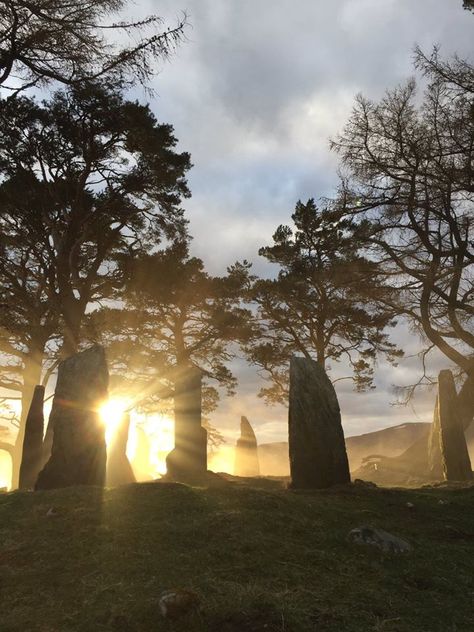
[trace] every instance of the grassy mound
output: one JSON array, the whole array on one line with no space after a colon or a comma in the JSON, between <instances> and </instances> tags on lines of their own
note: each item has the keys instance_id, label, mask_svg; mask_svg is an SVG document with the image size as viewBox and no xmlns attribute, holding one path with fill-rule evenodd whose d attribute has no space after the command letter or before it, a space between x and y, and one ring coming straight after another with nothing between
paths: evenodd
<instances>
[{"instance_id":1,"label":"grassy mound","mask_svg":"<svg viewBox=\"0 0 474 632\"><path fill-rule=\"evenodd\" d=\"M243 632L310 631L457 632L474 630L474 488L451 490L440 488L416 490L367 489L354 486L334 491L301 493L285 491L270 481L262 488L234 483L205 489L174 484L153 483L132 485L103 491L93 488L74 488L49 492L13 493L0 496L0 632L94 632L116 630L131 632L168 631ZM347 534L352 528L366 524L380 527L411 542L415 550L409 555L395 556L347 542ZM157 604L161 591L178 586L198 593L202 608L176 621L163 620Z\"/></svg>"}]
</instances>

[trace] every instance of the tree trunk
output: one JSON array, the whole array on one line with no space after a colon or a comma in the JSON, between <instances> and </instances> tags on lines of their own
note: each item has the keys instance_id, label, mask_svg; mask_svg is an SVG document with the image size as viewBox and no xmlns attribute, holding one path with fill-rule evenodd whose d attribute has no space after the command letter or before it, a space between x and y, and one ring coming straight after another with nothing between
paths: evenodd
<instances>
[{"instance_id":1,"label":"tree trunk","mask_svg":"<svg viewBox=\"0 0 474 632\"><path fill-rule=\"evenodd\" d=\"M65 301L62 309L65 323L63 337L63 343L61 351L62 358L65 359L77 353L80 340L80 332L82 320L84 312L79 301L73 298Z\"/></svg>"},{"instance_id":2,"label":"tree trunk","mask_svg":"<svg viewBox=\"0 0 474 632\"><path fill-rule=\"evenodd\" d=\"M457 398L457 403L461 422L465 431L469 427L474 417L474 370L466 379L461 388Z\"/></svg>"},{"instance_id":3,"label":"tree trunk","mask_svg":"<svg viewBox=\"0 0 474 632\"><path fill-rule=\"evenodd\" d=\"M168 455L166 459L168 475L176 480L186 480L190 477L205 474L207 470L207 433L201 424L202 386L202 372L194 366L179 367L175 377L174 411L175 423L175 447Z\"/></svg>"},{"instance_id":4,"label":"tree trunk","mask_svg":"<svg viewBox=\"0 0 474 632\"><path fill-rule=\"evenodd\" d=\"M438 384L438 397L437 401L441 455L444 478L449 481L463 481L472 479L472 470L464 433L464 429L461 423L459 412L458 399L453 376L450 370L444 370L439 373Z\"/></svg>"}]
</instances>

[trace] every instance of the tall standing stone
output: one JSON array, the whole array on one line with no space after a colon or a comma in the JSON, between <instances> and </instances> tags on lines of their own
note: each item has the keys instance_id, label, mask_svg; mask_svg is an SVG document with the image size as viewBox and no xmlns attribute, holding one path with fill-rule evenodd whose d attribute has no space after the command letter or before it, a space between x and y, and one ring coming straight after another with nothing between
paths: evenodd
<instances>
[{"instance_id":1,"label":"tall standing stone","mask_svg":"<svg viewBox=\"0 0 474 632\"><path fill-rule=\"evenodd\" d=\"M472 469L464 432L457 405L457 395L453 376L451 370L444 370L439 373L438 382L438 395L437 404L438 410L441 456L444 478L449 481L463 481L472 479Z\"/></svg>"},{"instance_id":2,"label":"tall standing stone","mask_svg":"<svg viewBox=\"0 0 474 632\"><path fill-rule=\"evenodd\" d=\"M34 390L33 396L26 421L21 464L19 478L19 489L33 489L42 466L42 455L44 424L44 415L43 411L45 386L37 385Z\"/></svg>"},{"instance_id":3,"label":"tall standing stone","mask_svg":"<svg viewBox=\"0 0 474 632\"><path fill-rule=\"evenodd\" d=\"M99 417L98 408L108 395L108 373L104 349L98 344L82 352L75 354L59 364L58 376L49 423L53 434L51 456L38 477L36 489L46 489L64 487L75 485L103 485L105 480L106 456L105 428Z\"/></svg>"},{"instance_id":4,"label":"tall standing stone","mask_svg":"<svg viewBox=\"0 0 474 632\"><path fill-rule=\"evenodd\" d=\"M433 418L428 439L428 469L430 478L434 480L440 480L444 478L443 464L441 444L441 434L439 414L439 399L437 394L434 410Z\"/></svg>"},{"instance_id":5,"label":"tall standing stone","mask_svg":"<svg viewBox=\"0 0 474 632\"><path fill-rule=\"evenodd\" d=\"M291 482L292 488L326 488L333 485L351 482L339 406L334 388L323 368L313 360L305 358L293 356L290 363L289 422L289 447Z\"/></svg>"},{"instance_id":6,"label":"tall standing stone","mask_svg":"<svg viewBox=\"0 0 474 632\"><path fill-rule=\"evenodd\" d=\"M242 416L240 425L241 435L236 444L235 455L234 474L238 476L247 477L259 476L260 472L259 464L257 440L255 434L251 425L246 417Z\"/></svg>"},{"instance_id":7,"label":"tall standing stone","mask_svg":"<svg viewBox=\"0 0 474 632\"><path fill-rule=\"evenodd\" d=\"M202 397L201 386L202 375L200 370L194 367L189 367L181 370L175 382L174 408L175 418L175 447L166 457L167 473L170 477L177 480L181 479L185 480L203 474L207 471L207 433L201 424L201 401Z\"/></svg>"},{"instance_id":8,"label":"tall standing stone","mask_svg":"<svg viewBox=\"0 0 474 632\"><path fill-rule=\"evenodd\" d=\"M45 466L49 459L51 455L53 440L53 426L52 409L51 409L46 430L44 437L43 445L42 450L41 465L41 469Z\"/></svg>"},{"instance_id":9,"label":"tall standing stone","mask_svg":"<svg viewBox=\"0 0 474 632\"><path fill-rule=\"evenodd\" d=\"M136 482L134 473L126 453L130 424L130 415L124 412L112 441L107 450L107 463L106 482L108 486L117 486Z\"/></svg>"}]
</instances>

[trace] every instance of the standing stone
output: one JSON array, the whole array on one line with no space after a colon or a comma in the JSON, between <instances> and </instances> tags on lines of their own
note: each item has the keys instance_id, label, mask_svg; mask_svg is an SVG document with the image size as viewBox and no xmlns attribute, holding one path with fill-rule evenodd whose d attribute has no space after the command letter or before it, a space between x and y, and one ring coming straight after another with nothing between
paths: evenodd
<instances>
[{"instance_id":1,"label":"standing stone","mask_svg":"<svg viewBox=\"0 0 474 632\"><path fill-rule=\"evenodd\" d=\"M290 363L289 422L289 447L291 482L291 488L324 488L337 484L341 484L351 482L338 401L334 388L323 368L313 360L305 358L293 356Z\"/></svg>"},{"instance_id":2,"label":"standing stone","mask_svg":"<svg viewBox=\"0 0 474 632\"><path fill-rule=\"evenodd\" d=\"M35 388L25 425L25 430L19 478L19 489L33 489L42 466L42 454L44 423L44 416L43 412L45 387L39 384Z\"/></svg>"},{"instance_id":3,"label":"standing stone","mask_svg":"<svg viewBox=\"0 0 474 632\"><path fill-rule=\"evenodd\" d=\"M442 466L445 480L452 481L463 481L472 479L472 470L467 446L463 427L460 418L457 403L457 395L453 376L451 370L444 370L439 373L438 382L438 399L437 399Z\"/></svg>"},{"instance_id":4,"label":"standing stone","mask_svg":"<svg viewBox=\"0 0 474 632\"><path fill-rule=\"evenodd\" d=\"M444 478L442 453L441 448L441 436L439 414L439 399L437 394L434 410L433 419L428 440L428 467L430 478L434 480L440 480Z\"/></svg>"},{"instance_id":5,"label":"standing stone","mask_svg":"<svg viewBox=\"0 0 474 632\"><path fill-rule=\"evenodd\" d=\"M53 440L53 427L52 409L51 409L45 434L43 444L42 450L41 465L41 470L45 466L49 459L51 455Z\"/></svg>"},{"instance_id":6,"label":"standing stone","mask_svg":"<svg viewBox=\"0 0 474 632\"><path fill-rule=\"evenodd\" d=\"M108 396L108 373L104 349L97 344L83 352L75 354L59 364L58 376L49 423L52 429L53 436L51 456L39 476L35 489L47 489L79 485L103 485L105 480L106 456L105 428L99 417L98 409L100 405Z\"/></svg>"},{"instance_id":7,"label":"standing stone","mask_svg":"<svg viewBox=\"0 0 474 632\"><path fill-rule=\"evenodd\" d=\"M121 419L111 445L107 448L107 464L106 481L108 486L117 486L136 482L135 476L127 456L126 452L128 440L130 423L130 414L124 413Z\"/></svg>"},{"instance_id":8,"label":"standing stone","mask_svg":"<svg viewBox=\"0 0 474 632\"><path fill-rule=\"evenodd\" d=\"M234 474L238 476L247 477L259 476L260 472L259 464L257 440L251 425L246 417L242 416L240 425L241 435L236 444L235 453L235 457Z\"/></svg>"},{"instance_id":9,"label":"standing stone","mask_svg":"<svg viewBox=\"0 0 474 632\"><path fill-rule=\"evenodd\" d=\"M174 409L175 415L175 447L168 455L166 459L168 476L176 480L192 478L194 476L204 474L207 470L207 433L201 424L201 371L193 366L181 371L175 382Z\"/></svg>"}]
</instances>

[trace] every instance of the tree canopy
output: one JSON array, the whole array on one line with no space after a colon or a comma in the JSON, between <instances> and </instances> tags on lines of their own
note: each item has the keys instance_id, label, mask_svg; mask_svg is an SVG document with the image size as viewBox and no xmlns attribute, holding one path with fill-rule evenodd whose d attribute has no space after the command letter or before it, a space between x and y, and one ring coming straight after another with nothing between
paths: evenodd
<instances>
[{"instance_id":1,"label":"tree canopy","mask_svg":"<svg viewBox=\"0 0 474 632\"><path fill-rule=\"evenodd\" d=\"M75 350L80 338L81 322L89 303L109 297L119 280L119 268L113 263L120 253L130 254L144 249L151 242L156 245L163 238L183 237L186 225L180 205L181 198L189 195L184 175L190 166L189 154L174 152L175 140L170 125L158 124L148 107L126 101L114 88L89 84L59 92L41 106L24 97L0 103L0 125L6 130L0 152L0 173L5 177L0 187L1 210L0 217L3 232L4 268L9 269L9 247L19 248L26 258L24 269L48 284L50 307L60 313L66 351Z\"/></svg>"},{"instance_id":2,"label":"tree canopy","mask_svg":"<svg viewBox=\"0 0 474 632\"><path fill-rule=\"evenodd\" d=\"M271 386L262 390L261 394L268 401L286 401L289 360L294 353L315 359L326 368L328 360L339 361L344 359L352 369L351 377L357 390L364 390L373 386L373 364L379 351L394 359L398 354L394 345L390 343L384 329L394 324L384 309L376 306L372 298L377 291L377 266L364 256L361 249L361 241L365 228L339 210L328 207L319 210L312 198L305 203L298 202L292 217L294 227L280 225L273 236L273 245L261 248L259 254L280 267L275 279L260 279L255 282L250 293L251 299L257 306L257 316L260 326L259 341L247 348L248 356L271 381Z\"/></svg>"},{"instance_id":3,"label":"tree canopy","mask_svg":"<svg viewBox=\"0 0 474 632\"><path fill-rule=\"evenodd\" d=\"M171 125L157 123L148 106L124 100L119 86L87 83L59 91L42 104L22 96L0 102L0 126L4 131L0 148L0 281L2 291L0 306L0 345L3 361L2 386L15 389L22 396L24 420L34 386L53 370L59 355L66 356L75 351L84 338L83 327L86 313L114 295L124 282L118 259L134 256L150 247L185 237L186 227L181 201L189 195L185 174L190 167L190 154L175 152L176 141ZM18 438L21 445L23 423Z\"/></svg>"},{"instance_id":4,"label":"tree canopy","mask_svg":"<svg viewBox=\"0 0 474 632\"><path fill-rule=\"evenodd\" d=\"M233 394L236 381L228 365L235 355L234 343L248 339L251 332L250 312L242 303L243 289L248 280L248 265L237 264L229 268L225 276L213 276L206 272L202 260L190 256L186 242L179 242L167 249L124 261L126 281L123 297L123 308L108 308L92 314L93 328L100 333L109 350L110 361L124 375L137 379L138 399L149 397L170 398L181 371L192 365L201 369L204 379L204 408L207 413L216 407L218 393L213 383L226 389L227 394Z\"/></svg>"},{"instance_id":5,"label":"tree canopy","mask_svg":"<svg viewBox=\"0 0 474 632\"><path fill-rule=\"evenodd\" d=\"M166 26L160 16L152 15L140 21L124 21L117 16L128 4L126 0L80 0L72 3L68 0L1 0L0 5L0 86L15 92L53 80L70 85L103 77L107 75L131 82L148 80L156 71L155 60L167 58L174 48L184 38L185 17L172 28ZM124 45L118 43L125 33L130 43Z\"/></svg>"},{"instance_id":6,"label":"tree canopy","mask_svg":"<svg viewBox=\"0 0 474 632\"><path fill-rule=\"evenodd\" d=\"M360 95L343 133L333 143L348 173L341 187L341 196L346 209L356 216L364 215L371 226L367 241L380 265L385 270L387 287L392 287L391 306L395 312L406 316L427 341L427 351L436 347L468 377L465 392L472 392L471 419L474 408L474 287L473 282L474 246L474 70L468 62L455 57L451 62L442 61L436 49L430 57L417 50L416 65L427 76L428 84L422 102L419 106L416 84L412 81L388 92L378 104Z\"/></svg>"}]
</instances>

